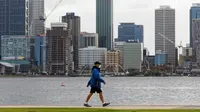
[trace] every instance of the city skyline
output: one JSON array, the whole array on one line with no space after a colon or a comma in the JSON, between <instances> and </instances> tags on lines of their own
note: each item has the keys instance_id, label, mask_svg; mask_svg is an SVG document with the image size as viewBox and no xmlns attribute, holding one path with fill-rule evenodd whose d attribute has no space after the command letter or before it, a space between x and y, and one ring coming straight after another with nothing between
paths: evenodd
<instances>
[{"instance_id":1,"label":"city skyline","mask_svg":"<svg viewBox=\"0 0 200 112\"><path fill-rule=\"evenodd\" d=\"M154 31L154 11L155 9L160 7L160 5L169 5L176 10L176 43L179 44L181 40L182 42L183 40L183 45L190 42L189 41L189 11L192 5L192 3L200 3L200 0L183 0L185 1L177 0L170 0L166 1L162 0L147 0L149 1L143 0L138 1L132 0L127 0L127 2L123 2L122 0L114 0L114 38L118 38L117 27L120 22L134 22L138 24L143 24L144 26L144 42L145 46L149 49L151 54L154 54L154 46L155 42ZM63 1L63 2L48 19L46 25L49 26L51 22L54 22L59 21L60 16L61 16L67 12L74 12L81 17L81 31L85 31L93 33L97 32L96 31L96 16L95 18L96 12L96 4L95 0L66 0L68 1ZM58 1L53 0L55 1L49 2L45 2L46 14L47 14ZM91 10L91 8L93 9L95 10Z\"/></svg>"}]
</instances>

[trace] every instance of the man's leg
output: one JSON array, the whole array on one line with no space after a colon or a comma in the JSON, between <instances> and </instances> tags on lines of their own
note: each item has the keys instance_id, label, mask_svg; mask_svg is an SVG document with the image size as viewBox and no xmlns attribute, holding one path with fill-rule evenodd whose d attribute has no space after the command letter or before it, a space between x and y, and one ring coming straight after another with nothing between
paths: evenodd
<instances>
[{"instance_id":1,"label":"man's leg","mask_svg":"<svg viewBox=\"0 0 200 112\"><path fill-rule=\"evenodd\" d=\"M103 94L101 89L100 88L97 92L99 93L99 97L102 103L103 108L104 107L110 105L110 103L105 103L104 100Z\"/></svg>"},{"instance_id":2,"label":"man's leg","mask_svg":"<svg viewBox=\"0 0 200 112\"><path fill-rule=\"evenodd\" d=\"M88 103L93 94L93 93L90 92L87 97L85 103Z\"/></svg>"},{"instance_id":3,"label":"man's leg","mask_svg":"<svg viewBox=\"0 0 200 112\"><path fill-rule=\"evenodd\" d=\"M88 103L93 94L94 92L95 94L95 92L94 88L91 88L90 92L87 97L84 104L85 107L91 107Z\"/></svg>"},{"instance_id":4,"label":"man's leg","mask_svg":"<svg viewBox=\"0 0 200 112\"><path fill-rule=\"evenodd\" d=\"M101 91L99 94L100 101L101 99L102 104L105 103L104 100L103 93Z\"/></svg>"}]
</instances>

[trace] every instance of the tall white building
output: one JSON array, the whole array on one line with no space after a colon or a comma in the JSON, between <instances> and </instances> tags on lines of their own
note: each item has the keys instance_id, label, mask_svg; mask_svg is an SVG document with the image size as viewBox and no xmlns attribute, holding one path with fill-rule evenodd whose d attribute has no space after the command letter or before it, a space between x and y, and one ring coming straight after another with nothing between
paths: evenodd
<instances>
[{"instance_id":1,"label":"tall white building","mask_svg":"<svg viewBox=\"0 0 200 112\"><path fill-rule=\"evenodd\" d=\"M79 51L79 67L80 69L86 66L89 66L91 69L94 65L94 62L98 61L102 63L102 68L104 68L105 67L106 59L107 61L106 56L107 52L107 48L102 48L92 47L89 47L85 48L80 48Z\"/></svg>"},{"instance_id":2,"label":"tall white building","mask_svg":"<svg viewBox=\"0 0 200 112\"><path fill-rule=\"evenodd\" d=\"M176 58L175 42L175 9L170 8L170 6L160 6L160 8L155 10L155 51L160 50L168 54L168 62L175 66L176 64Z\"/></svg>"},{"instance_id":3,"label":"tall white building","mask_svg":"<svg viewBox=\"0 0 200 112\"><path fill-rule=\"evenodd\" d=\"M140 69L141 62L143 61L143 48L144 50L143 45L143 43L124 43L124 52L123 50L124 54L123 52L124 62L124 69Z\"/></svg>"},{"instance_id":4,"label":"tall white building","mask_svg":"<svg viewBox=\"0 0 200 112\"><path fill-rule=\"evenodd\" d=\"M44 34L45 30L44 32L45 29L44 28L45 26L44 21L43 21L40 19L45 17L44 10L44 0L29 0L29 36L36 36L42 34Z\"/></svg>"},{"instance_id":5,"label":"tall white building","mask_svg":"<svg viewBox=\"0 0 200 112\"><path fill-rule=\"evenodd\" d=\"M82 32L80 36L80 42L79 40L80 45L79 48L84 48L90 46L94 46L98 47L98 34L96 33L92 33Z\"/></svg>"}]
</instances>

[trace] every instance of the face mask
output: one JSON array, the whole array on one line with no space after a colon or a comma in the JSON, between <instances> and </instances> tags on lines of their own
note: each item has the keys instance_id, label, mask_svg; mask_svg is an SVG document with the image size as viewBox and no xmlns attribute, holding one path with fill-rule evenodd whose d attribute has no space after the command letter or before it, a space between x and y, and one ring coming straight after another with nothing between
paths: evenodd
<instances>
[{"instance_id":1,"label":"face mask","mask_svg":"<svg viewBox=\"0 0 200 112\"><path fill-rule=\"evenodd\" d=\"M101 68L101 65L99 65L99 68Z\"/></svg>"}]
</instances>

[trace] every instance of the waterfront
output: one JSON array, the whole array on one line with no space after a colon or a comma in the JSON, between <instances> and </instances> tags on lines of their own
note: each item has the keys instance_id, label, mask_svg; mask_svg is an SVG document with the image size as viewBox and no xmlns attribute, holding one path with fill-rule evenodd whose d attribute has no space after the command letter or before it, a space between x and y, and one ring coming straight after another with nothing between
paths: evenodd
<instances>
[{"instance_id":1,"label":"waterfront","mask_svg":"<svg viewBox=\"0 0 200 112\"><path fill-rule=\"evenodd\" d=\"M106 100L112 103L112 105L200 105L200 77L105 77L107 85L103 86L104 94ZM72 78L68 77L64 78L43 78L37 77L39 78L0 78L0 104L3 105L54 105L77 106L81 106L84 101L87 94L89 90L86 86L89 77L76 77ZM91 100L91 104L95 105L99 105L101 103L95 94ZM67 86L61 87L62 81Z\"/></svg>"}]
</instances>

